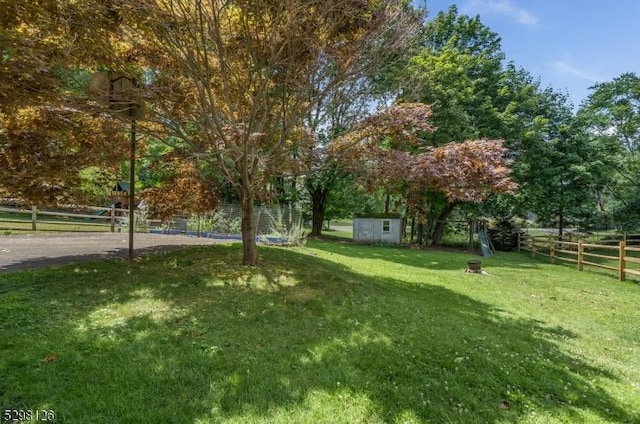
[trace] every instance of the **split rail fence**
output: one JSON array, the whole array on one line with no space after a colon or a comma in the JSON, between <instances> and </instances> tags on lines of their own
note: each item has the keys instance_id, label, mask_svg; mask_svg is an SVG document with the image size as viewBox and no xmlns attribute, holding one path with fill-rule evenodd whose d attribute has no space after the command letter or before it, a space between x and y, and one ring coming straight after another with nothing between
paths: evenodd
<instances>
[{"instance_id":1,"label":"split rail fence","mask_svg":"<svg viewBox=\"0 0 640 424\"><path fill-rule=\"evenodd\" d=\"M110 231L114 232L122 217L128 215L128 209L121 209L113 207L104 208L83 206L81 210L72 212L40 210L34 206L29 209L25 209L9 207L0 207L0 212L8 213L12 217L0 217L0 222L21 223L31 223L31 228L33 231L37 230L39 224L74 225L76 226L81 225L102 226L110 227Z\"/></svg>"},{"instance_id":2,"label":"split rail fence","mask_svg":"<svg viewBox=\"0 0 640 424\"><path fill-rule=\"evenodd\" d=\"M627 275L640 276L640 235L623 235L621 239L602 239L591 241L587 238L577 238L569 236L562 239L555 235L532 236L528 235L518 235L518 251L528 251L533 258L539 256L548 257L550 263L563 262L576 264L578 271L582 271L585 266L599 268L613 271L617 274L620 281L625 281Z\"/></svg>"}]
</instances>

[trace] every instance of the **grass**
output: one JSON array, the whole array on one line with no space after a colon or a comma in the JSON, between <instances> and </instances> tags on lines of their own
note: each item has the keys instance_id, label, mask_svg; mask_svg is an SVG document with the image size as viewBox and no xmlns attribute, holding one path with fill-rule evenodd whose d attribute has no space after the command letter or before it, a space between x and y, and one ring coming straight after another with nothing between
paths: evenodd
<instances>
[{"instance_id":1,"label":"grass","mask_svg":"<svg viewBox=\"0 0 640 424\"><path fill-rule=\"evenodd\" d=\"M468 254L361 246L346 243L311 240L304 249L261 248L262 262L258 268L239 267L240 245L218 245L149 256L130 266L120 261L94 262L55 269L0 274L0 408L53 409L59 422L292 423L407 423L561 423L640 423L640 310L640 287L632 282L620 283L603 274L576 271L530 259L524 254L500 254L482 263L489 275L463 274Z\"/></svg>"}]
</instances>

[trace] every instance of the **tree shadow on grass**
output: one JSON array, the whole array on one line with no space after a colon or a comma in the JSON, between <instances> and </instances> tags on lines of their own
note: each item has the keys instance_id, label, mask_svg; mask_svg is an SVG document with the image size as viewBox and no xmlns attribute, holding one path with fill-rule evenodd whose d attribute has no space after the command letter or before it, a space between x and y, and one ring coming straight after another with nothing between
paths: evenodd
<instances>
[{"instance_id":1,"label":"tree shadow on grass","mask_svg":"<svg viewBox=\"0 0 640 424\"><path fill-rule=\"evenodd\" d=\"M3 407L55 409L62 422L206 422L255 420L269 422L390 422L404 420L419 422L510 422L533 413L579 421L586 413L614 422L637 422L638 418L595 382L599 380L615 381L614 375L560 349L561 329L549 330L540 322L506 317L489 305L441 287L364 276L334 263L293 250L263 249L263 263L258 269L236 266L240 249L235 246L216 246L151 257L126 269L87 263L85 269L62 269L53 281L48 273L15 273L0 289L5 303L13 306L0 325L6 336L0 344L6 358L0 361L0 403ZM47 364L40 361L50 351L60 359Z\"/></svg>"}]
</instances>

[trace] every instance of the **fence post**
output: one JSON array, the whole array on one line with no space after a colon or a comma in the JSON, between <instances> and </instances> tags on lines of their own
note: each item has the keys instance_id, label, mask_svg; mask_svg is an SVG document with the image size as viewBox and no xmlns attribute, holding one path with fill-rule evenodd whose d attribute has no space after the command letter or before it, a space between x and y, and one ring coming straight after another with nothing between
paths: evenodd
<instances>
[{"instance_id":1,"label":"fence post","mask_svg":"<svg viewBox=\"0 0 640 424\"><path fill-rule=\"evenodd\" d=\"M112 204L110 208L110 218L111 232L114 233L115 231L115 204Z\"/></svg>"},{"instance_id":2,"label":"fence post","mask_svg":"<svg viewBox=\"0 0 640 424\"><path fill-rule=\"evenodd\" d=\"M626 265L625 263L626 247L626 243L625 241L621 241L619 245L619 281L625 281L625 269Z\"/></svg>"},{"instance_id":3,"label":"fence post","mask_svg":"<svg viewBox=\"0 0 640 424\"><path fill-rule=\"evenodd\" d=\"M549 252L550 262L551 264L555 264L555 242L553 236L554 235L549 235Z\"/></svg>"},{"instance_id":4,"label":"fence post","mask_svg":"<svg viewBox=\"0 0 640 424\"><path fill-rule=\"evenodd\" d=\"M531 255L532 258L535 258L535 237L531 237L530 239Z\"/></svg>"},{"instance_id":5,"label":"fence post","mask_svg":"<svg viewBox=\"0 0 640 424\"><path fill-rule=\"evenodd\" d=\"M36 231L37 214L37 210L36 206L32 206L32 230L35 231Z\"/></svg>"},{"instance_id":6,"label":"fence post","mask_svg":"<svg viewBox=\"0 0 640 424\"><path fill-rule=\"evenodd\" d=\"M583 271L583 248L584 250L583 243L583 239L579 237L578 241L578 245L577 249L578 249L577 253L578 255L577 259L578 267L578 271Z\"/></svg>"}]
</instances>

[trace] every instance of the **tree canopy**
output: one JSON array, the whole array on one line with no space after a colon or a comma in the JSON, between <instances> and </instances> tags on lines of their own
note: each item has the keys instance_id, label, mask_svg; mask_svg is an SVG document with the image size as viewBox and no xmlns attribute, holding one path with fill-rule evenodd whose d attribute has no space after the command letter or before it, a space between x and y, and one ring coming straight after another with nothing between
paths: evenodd
<instances>
[{"instance_id":1,"label":"tree canopy","mask_svg":"<svg viewBox=\"0 0 640 424\"><path fill-rule=\"evenodd\" d=\"M437 244L448 216L462 203L484 202L482 213L526 216L531 211L542 221L563 227L567 221L592 222L609 219L625 229L639 225L640 176L640 79L632 72L596 85L576 114L563 93L544 87L527 71L505 62L500 37L476 18L460 14L455 6L428 19L411 2L387 0L196 1L170 0L63 2L45 0L33 3L3 1L0 18L0 168L0 194L39 204L78 200L88 178L117 177L127 152L127 120L114 111L114 96L99 99L86 88L96 71L108 76L106 86L114 85L113 75L132 80L124 104L145 100L145 114L136 123L143 140L141 180L154 204L165 213L213 208L221 198L237 200L243 207L244 264L258 263L253 207L259 202L290 201L307 203L313 216L313 232L319 235L326 210L342 215L348 202L365 191L384 197L384 208L405 208L403 213L429 225L427 237Z\"/></svg>"}]
</instances>

